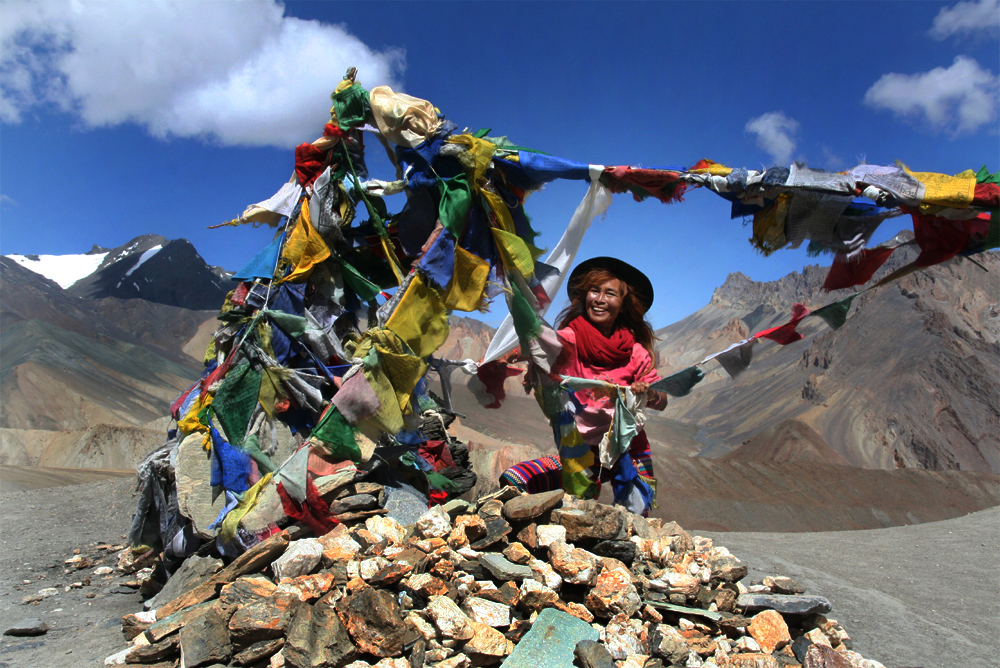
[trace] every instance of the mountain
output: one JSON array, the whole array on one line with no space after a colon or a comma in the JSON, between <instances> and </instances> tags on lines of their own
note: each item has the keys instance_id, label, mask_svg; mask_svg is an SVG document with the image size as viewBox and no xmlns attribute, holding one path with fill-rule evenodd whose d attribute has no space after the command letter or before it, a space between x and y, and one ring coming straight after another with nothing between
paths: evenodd
<instances>
[{"instance_id":1,"label":"mountain","mask_svg":"<svg viewBox=\"0 0 1000 668\"><path fill-rule=\"evenodd\" d=\"M225 272L217 267L211 267L204 261L190 242L184 239L172 240L156 235L144 235L108 252L96 270L76 282L66 290L72 295L92 299L111 297L123 299L141 299L155 303L197 310L218 309L232 287Z\"/></svg>"},{"instance_id":2,"label":"mountain","mask_svg":"<svg viewBox=\"0 0 1000 668\"><path fill-rule=\"evenodd\" d=\"M752 366L734 381L713 361L705 365L706 378L685 397L672 400L664 415L697 426L703 456L722 457L764 432L790 420L829 456L823 442L852 467L891 469L906 468L1000 472L1000 319L995 276L1000 270L1000 255L988 252L977 257L988 272L964 259L923 270L857 297L845 326L835 331L817 318L806 318L797 329L805 339L783 347L765 340L754 347ZM821 288L827 269L811 266L772 282L756 282L739 273L731 274L703 309L657 332L662 375L682 369L756 332L788 321L794 301L813 309L851 294L849 289L826 294ZM911 245L895 251L876 278L911 262L917 253ZM778 438L791 437L788 428L770 432Z\"/></svg>"},{"instance_id":3,"label":"mountain","mask_svg":"<svg viewBox=\"0 0 1000 668\"><path fill-rule=\"evenodd\" d=\"M0 429L80 430L100 424L139 425L164 416L171 400L201 373L200 351L188 354L184 351L206 320L214 320L215 311L198 311L137 299L102 298L98 299L75 297L51 280L26 269L11 258L2 257L0 265Z\"/></svg>"}]
</instances>

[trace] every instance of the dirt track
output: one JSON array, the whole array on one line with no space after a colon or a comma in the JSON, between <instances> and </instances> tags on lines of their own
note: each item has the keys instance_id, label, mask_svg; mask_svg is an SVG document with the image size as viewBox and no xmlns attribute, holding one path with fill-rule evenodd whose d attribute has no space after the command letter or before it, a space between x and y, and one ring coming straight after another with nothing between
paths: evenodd
<instances>
[{"instance_id":1,"label":"dirt track","mask_svg":"<svg viewBox=\"0 0 1000 668\"><path fill-rule=\"evenodd\" d=\"M865 531L785 534L707 533L751 566L750 580L777 573L796 578L810 593L829 597L834 607L831 616L841 621L864 656L879 660L889 668L958 666L979 667L994 666L1000 653L1000 572L996 567L1000 549L1000 506L955 519L913 526ZM0 668L98 667L105 657L123 648L119 617L142 608L140 595L117 585L126 578L93 576L96 566L63 574L63 563L77 547L90 555L96 542L122 543L134 510L133 479L120 478L79 485L0 494L4 510L0 523L0 621L4 628L25 617L39 617L53 629L37 638L0 637ZM22 605L21 599L45 587L59 587L59 593L36 604ZM93 585L65 593L62 587L90 575Z\"/></svg>"},{"instance_id":2,"label":"dirt track","mask_svg":"<svg viewBox=\"0 0 1000 668\"><path fill-rule=\"evenodd\" d=\"M910 526L861 531L781 534L773 533L704 533L728 548L751 568L749 579L757 581L767 575L781 574L795 578L809 593L827 597L834 607L829 617L839 620L852 637L856 651L891 668L906 667L940 668L950 666L975 668L996 666L1000 656L1000 570L996 567L1000 552L1000 506L953 519Z\"/></svg>"}]
</instances>

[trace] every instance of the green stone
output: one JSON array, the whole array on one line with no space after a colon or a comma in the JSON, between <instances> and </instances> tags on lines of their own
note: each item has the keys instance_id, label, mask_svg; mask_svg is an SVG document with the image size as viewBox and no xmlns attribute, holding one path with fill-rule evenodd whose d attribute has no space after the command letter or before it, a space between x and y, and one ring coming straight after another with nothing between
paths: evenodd
<instances>
[{"instance_id":1,"label":"green stone","mask_svg":"<svg viewBox=\"0 0 1000 668\"><path fill-rule=\"evenodd\" d=\"M502 664L500 668L574 668L574 648L582 640L598 641L599 635L598 631L582 620L566 613L552 608L547 608L541 612L530 630L515 647L513 651Z\"/></svg>"}]
</instances>

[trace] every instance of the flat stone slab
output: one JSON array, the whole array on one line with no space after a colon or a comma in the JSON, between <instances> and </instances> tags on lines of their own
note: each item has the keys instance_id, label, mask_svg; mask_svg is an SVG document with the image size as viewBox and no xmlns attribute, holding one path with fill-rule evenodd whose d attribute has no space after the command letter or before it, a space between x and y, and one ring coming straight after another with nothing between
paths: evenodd
<instances>
[{"instance_id":1,"label":"flat stone slab","mask_svg":"<svg viewBox=\"0 0 1000 668\"><path fill-rule=\"evenodd\" d=\"M772 609L785 614L824 614L832 610L832 606L827 598L816 596L766 594L746 593L739 596L736 603L737 607L752 610Z\"/></svg>"},{"instance_id":2,"label":"flat stone slab","mask_svg":"<svg viewBox=\"0 0 1000 668\"><path fill-rule=\"evenodd\" d=\"M517 521L534 519L553 509L561 503L565 495L564 490L556 490L548 492L520 496L506 501L503 507L503 514L508 520Z\"/></svg>"},{"instance_id":3,"label":"flat stone slab","mask_svg":"<svg viewBox=\"0 0 1000 668\"><path fill-rule=\"evenodd\" d=\"M34 636L46 634L49 628L43 621L36 618L26 618L19 621L4 630L3 635L12 636Z\"/></svg>"},{"instance_id":4,"label":"flat stone slab","mask_svg":"<svg viewBox=\"0 0 1000 668\"><path fill-rule=\"evenodd\" d=\"M583 640L597 641L600 633L582 620L553 608L548 608L541 611L537 619L528 632L515 647L513 651L502 664L500 668L574 668L574 651L578 643Z\"/></svg>"},{"instance_id":5,"label":"flat stone slab","mask_svg":"<svg viewBox=\"0 0 1000 668\"><path fill-rule=\"evenodd\" d=\"M493 576L499 580L506 581L520 581L526 578L532 578L533 573L530 567L524 565L516 564L508 560L501 555L496 553L483 553L479 559L479 563L493 574Z\"/></svg>"}]
</instances>

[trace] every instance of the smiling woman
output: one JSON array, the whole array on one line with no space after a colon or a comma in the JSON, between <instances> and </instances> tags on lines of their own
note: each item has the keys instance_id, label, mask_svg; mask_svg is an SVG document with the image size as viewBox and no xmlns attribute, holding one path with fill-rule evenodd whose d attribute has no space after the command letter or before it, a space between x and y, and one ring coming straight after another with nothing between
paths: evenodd
<instances>
[{"instance_id":1,"label":"smiling woman","mask_svg":"<svg viewBox=\"0 0 1000 668\"><path fill-rule=\"evenodd\" d=\"M558 317L558 335L564 350L552 370L553 374L603 382L627 388L639 399L638 405L661 411L666 405L666 396L649 389L649 385L659 379L653 355L653 330L643 317L653 303L653 288L648 278L635 267L615 258L597 257L581 263L571 274L568 283L570 304ZM605 386L577 390L574 394L576 428L582 441L591 451L586 473L593 483L592 492L598 493L602 480L625 477L634 472L645 486L638 496L615 499L635 512L648 512L655 495L655 486L649 442L641 427L617 461L600 463L599 449L615 418L616 398ZM554 456L512 466L501 476L501 482L535 493L559 488L563 463Z\"/></svg>"}]
</instances>

